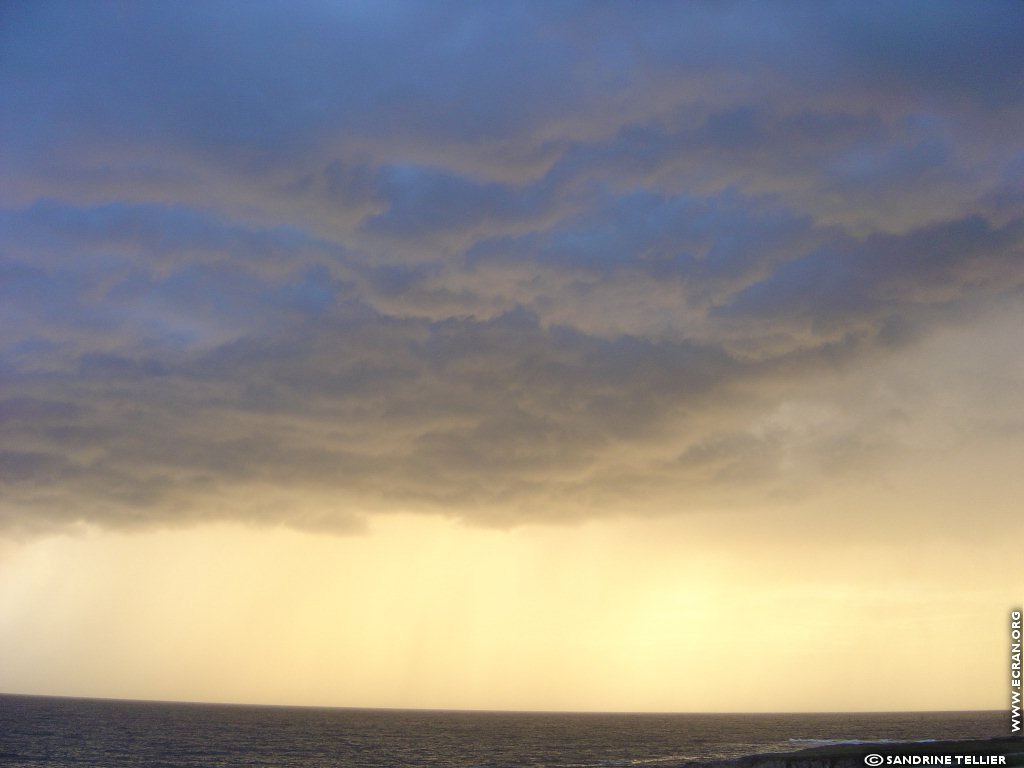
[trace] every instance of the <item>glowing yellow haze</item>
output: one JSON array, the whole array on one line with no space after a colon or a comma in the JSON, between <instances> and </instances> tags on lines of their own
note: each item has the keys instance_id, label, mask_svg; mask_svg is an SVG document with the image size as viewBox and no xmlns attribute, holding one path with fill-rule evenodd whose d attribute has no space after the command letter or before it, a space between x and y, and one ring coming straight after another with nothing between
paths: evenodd
<instances>
[{"instance_id":1,"label":"glowing yellow haze","mask_svg":"<svg viewBox=\"0 0 1024 768\"><path fill-rule=\"evenodd\" d=\"M1011 542L980 564L971 550L940 541L908 549L905 543L841 542L832 547L792 540L793 534L813 521L762 510L758 515L699 515L642 522L610 520L573 527L532 527L501 531L472 528L442 518L399 515L377 518L367 534L344 537L225 526L130 534L96 532L38 540L0 549L0 679L8 692L143 698L385 707L702 711L1003 708L1005 627L1010 585L999 579L1014 555ZM745 544L728 543L736 528L746 530Z\"/></svg>"}]
</instances>

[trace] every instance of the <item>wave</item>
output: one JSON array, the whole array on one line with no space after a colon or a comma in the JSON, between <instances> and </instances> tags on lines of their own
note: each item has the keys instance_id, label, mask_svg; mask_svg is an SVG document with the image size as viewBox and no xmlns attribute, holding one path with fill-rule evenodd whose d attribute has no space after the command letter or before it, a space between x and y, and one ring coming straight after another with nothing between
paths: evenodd
<instances>
[{"instance_id":1,"label":"wave","mask_svg":"<svg viewBox=\"0 0 1024 768\"><path fill-rule=\"evenodd\" d=\"M825 746L844 745L897 744L920 744L935 743L939 741L938 739L837 739L789 738L788 742L794 744L804 744Z\"/></svg>"},{"instance_id":2,"label":"wave","mask_svg":"<svg viewBox=\"0 0 1024 768\"><path fill-rule=\"evenodd\" d=\"M787 739L794 748L788 751L767 752L726 759L703 759L672 764L672 768L759 768L865 768L864 756L868 753L883 755L1005 755L1009 759L993 764L1024 766L1024 739L1009 737L996 737L987 739L946 740L936 739L903 740L895 739Z\"/></svg>"}]
</instances>

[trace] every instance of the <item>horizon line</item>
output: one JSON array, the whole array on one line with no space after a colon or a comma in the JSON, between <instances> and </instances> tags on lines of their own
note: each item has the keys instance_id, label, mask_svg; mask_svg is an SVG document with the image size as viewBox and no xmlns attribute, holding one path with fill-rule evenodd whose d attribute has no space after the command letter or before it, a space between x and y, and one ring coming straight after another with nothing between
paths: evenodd
<instances>
[{"instance_id":1,"label":"horizon line","mask_svg":"<svg viewBox=\"0 0 1024 768\"><path fill-rule=\"evenodd\" d=\"M736 711L692 710L617 710L555 709L506 709L484 708L371 706L221 701L178 699L154 699L108 696L94 696L0 691L0 697L63 699L82 701L203 706L274 708L285 709L336 710L387 712L455 713L468 714L595 715L816 715L873 715L1003 713L1009 709L946 709L874 710L859 709L851 710L756 710Z\"/></svg>"}]
</instances>

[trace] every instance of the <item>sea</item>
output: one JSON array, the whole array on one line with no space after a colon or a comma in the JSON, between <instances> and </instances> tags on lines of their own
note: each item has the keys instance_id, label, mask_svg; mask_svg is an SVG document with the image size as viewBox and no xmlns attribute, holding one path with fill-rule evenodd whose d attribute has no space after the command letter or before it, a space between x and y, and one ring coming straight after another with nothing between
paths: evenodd
<instances>
[{"instance_id":1,"label":"sea","mask_svg":"<svg viewBox=\"0 0 1024 768\"><path fill-rule=\"evenodd\" d=\"M787 752L824 744L889 741L904 742L1008 736L1006 712L969 712L814 714L655 714L531 713L388 710L199 704L0 695L0 765L48 768L140 766L162 768L183 766L269 768L604 768L632 766L663 768L763 753Z\"/></svg>"}]
</instances>

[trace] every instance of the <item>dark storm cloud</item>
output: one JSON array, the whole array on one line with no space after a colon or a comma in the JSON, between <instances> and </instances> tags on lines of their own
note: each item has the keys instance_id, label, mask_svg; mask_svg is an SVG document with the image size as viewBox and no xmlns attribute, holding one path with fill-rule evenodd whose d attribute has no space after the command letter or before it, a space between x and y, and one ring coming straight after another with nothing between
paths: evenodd
<instances>
[{"instance_id":1,"label":"dark storm cloud","mask_svg":"<svg viewBox=\"0 0 1024 768\"><path fill-rule=\"evenodd\" d=\"M549 505L552 487L584 486L594 456L630 440L640 440L682 405L699 403L734 365L719 351L679 342L657 344L629 337L607 342L567 330L544 331L529 314L516 313L486 322L458 321L430 324L373 317L337 319L257 339L244 339L178 364L142 356L83 355L77 371L64 375L7 377L6 387L81 399L88 407L69 401L12 400L5 403L7 433L14 444L39 448L10 457L11 488L20 504L34 507L39 491L58 482L67 493L119 507L128 499L134 507L117 516L162 516L170 505L186 515L192 493L243 483L264 483L291 490L323 490L355 508L428 503L491 518L507 503Z\"/></svg>"},{"instance_id":2,"label":"dark storm cloud","mask_svg":"<svg viewBox=\"0 0 1024 768\"><path fill-rule=\"evenodd\" d=\"M690 99L689 110L727 102L705 124L714 145L736 147L757 137L757 108L784 97L830 103L828 87L848 88L855 109L862 95L913 100L915 108L954 98L977 98L1002 107L1015 105L1022 69L1015 33L1024 21L1021 9L1012 3L993 3L977 10L953 3L931 4L926 19L921 5L846 7L840 4L794 3L783 12L750 3L681 5L625 9L602 5L470 4L306 4L212 2L182 10L159 4L95 3L86 12L67 2L16 6L5 11L3 85L10 115L5 128L23 151L49 152L84 137L187 146L215 162L289 159L341 134L404 136L473 142L506 138L529 143L554 122L570 122L577 112L611 125L629 117L612 106L630 92L649 102L672 80L691 82L726 76L739 103L728 103L729 95L707 90ZM811 86L817 92L793 96Z\"/></svg>"},{"instance_id":3,"label":"dark storm cloud","mask_svg":"<svg viewBox=\"0 0 1024 768\"><path fill-rule=\"evenodd\" d=\"M457 233L506 220L538 219L550 206L549 196L542 187L519 190L500 184L484 184L438 170L412 167L395 167L386 169L380 187L380 194L387 210L365 222L366 226L373 231L414 238L439 233Z\"/></svg>"},{"instance_id":4,"label":"dark storm cloud","mask_svg":"<svg viewBox=\"0 0 1024 768\"><path fill-rule=\"evenodd\" d=\"M89 207L69 206L53 200L44 199L27 210L16 215L6 212L0 220L0 226L27 246L53 249L75 247L101 248L113 253L127 246L150 257L169 257L176 260L191 252L219 253L252 263L262 259L277 260L301 249L328 245L314 242L304 233L293 228L283 227L267 230L254 230L229 224L214 217L186 207L113 203Z\"/></svg>"},{"instance_id":5,"label":"dark storm cloud","mask_svg":"<svg viewBox=\"0 0 1024 768\"><path fill-rule=\"evenodd\" d=\"M557 39L538 37L530 6L396 3L390 5L256 2L241 6L232 2L212 2L182 11L154 3L135 5L98 3L85 10L59 3L10 10L4 40L8 50L4 81L14 107L30 118L12 126L17 137L36 151L82 131L135 141L181 144L229 162L259 152L267 159L293 153L340 130L374 134L439 133L467 138L509 134L559 101L572 100L569 71L573 61ZM529 38L529 57L520 49ZM40 88L50 98L38 99Z\"/></svg>"},{"instance_id":6,"label":"dark storm cloud","mask_svg":"<svg viewBox=\"0 0 1024 768\"><path fill-rule=\"evenodd\" d=\"M1015 292L1024 287L1024 219L1018 218L997 229L982 217L975 216L931 226L902 236L874 235L861 242L838 243L785 264L768 279L744 289L723 312L744 315L764 322L773 320L810 321L814 327L847 327L858 319L889 309L912 312L923 305L952 303L966 295L976 296L985 292Z\"/></svg>"},{"instance_id":7,"label":"dark storm cloud","mask_svg":"<svg viewBox=\"0 0 1024 768\"><path fill-rule=\"evenodd\" d=\"M164 524L222 517L350 529L358 515L383 510L432 510L492 524L711 506L813 493L823 477L858 471L897 449L883 425L892 409L827 398L823 385L895 356L983 308L1019 301L1024 278L1020 186L1023 59L1014 40L1024 17L1020 4L788 5L781 9L755 4L306 4L213 2L182 9L164 4L14 4L0 11L3 168L10 182L0 194L0 477L4 526L32 530L83 520L114 525Z\"/></svg>"}]
</instances>

